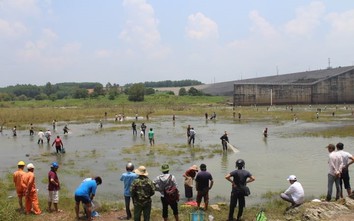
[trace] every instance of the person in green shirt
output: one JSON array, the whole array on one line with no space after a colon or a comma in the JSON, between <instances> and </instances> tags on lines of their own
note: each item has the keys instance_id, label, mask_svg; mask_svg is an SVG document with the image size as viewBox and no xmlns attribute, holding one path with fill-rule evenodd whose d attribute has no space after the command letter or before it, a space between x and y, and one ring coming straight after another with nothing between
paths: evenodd
<instances>
[{"instance_id":1,"label":"person in green shirt","mask_svg":"<svg viewBox=\"0 0 354 221\"><path fill-rule=\"evenodd\" d=\"M153 146L154 144L154 133L153 128L150 128L149 132L148 133L149 140L150 144L150 146Z\"/></svg>"}]
</instances>

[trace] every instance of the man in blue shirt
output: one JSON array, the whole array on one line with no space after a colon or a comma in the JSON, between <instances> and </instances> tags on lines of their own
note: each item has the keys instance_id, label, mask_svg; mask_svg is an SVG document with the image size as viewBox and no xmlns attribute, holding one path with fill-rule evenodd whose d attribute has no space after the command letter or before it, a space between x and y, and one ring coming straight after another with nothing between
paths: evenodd
<instances>
[{"instance_id":1,"label":"man in blue shirt","mask_svg":"<svg viewBox=\"0 0 354 221\"><path fill-rule=\"evenodd\" d=\"M124 193L126 212L127 216L125 217L119 217L120 220L128 220L132 218L132 215L130 209L130 198L131 200L130 188L131 184L138 176L137 174L133 172L134 170L134 166L133 164L129 162L126 166L126 172L121 175L120 181L123 181L124 183Z\"/></svg>"},{"instance_id":2,"label":"man in blue shirt","mask_svg":"<svg viewBox=\"0 0 354 221\"><path fill-rule=\"evenodd\" d=\"M80 185L76 190L75 193L75 202L76 202L75 206L76 218L79 219L79 212L80 200L84 205L85 203L87 220L90 221L92 220L91 213L92 212L91 203L96 193L97 186L103 183L101 177L95 177L94 179L83 182Z\"/></svg>"}]
</instances>

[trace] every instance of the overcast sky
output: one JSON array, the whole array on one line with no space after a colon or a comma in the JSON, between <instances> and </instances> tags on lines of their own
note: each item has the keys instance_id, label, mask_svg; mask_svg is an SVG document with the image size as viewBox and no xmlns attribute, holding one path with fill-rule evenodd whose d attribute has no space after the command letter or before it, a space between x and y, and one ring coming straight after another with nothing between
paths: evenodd
<instances>
[{"instance_id":1,"label":"overcast sky","mask_svg":"<svg viewBox=\"0 0 354 221\"><path fill-rule=\"evenodd\" d=\"M30 84L43 85L48 82L54 83L65 82L94 82L123 84L151 81L193 79L206 83L220 82L327 68L329 64L333 67L354 65L354 0L323 0L319 1L297 0L164 0L0 0L0 87L18 84Z\"/></svg>"}]
</instances>

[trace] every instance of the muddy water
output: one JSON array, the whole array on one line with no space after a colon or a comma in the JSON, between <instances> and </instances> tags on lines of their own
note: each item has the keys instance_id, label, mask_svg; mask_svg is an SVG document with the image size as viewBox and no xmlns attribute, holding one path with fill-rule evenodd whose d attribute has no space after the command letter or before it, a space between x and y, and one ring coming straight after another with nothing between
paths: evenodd
<instances>
[{"instance_id":1,"label":"muddy water","mask_svg":"<svg viewBox=\"0 0 354 221\"><path fill-rule=\"evenodd\" d=\"M153 178L159 174L159 164L166 162L170 163L171 173L175 175L181 190L182 197L184 196L182 175L187 168L193 164L206 163L208 171L212 173L215 183L210 195L212 202L228 200L231 188L230 184L224 178L225 174L233 170L237 159L242 157L246 162L246 168L255 176L256 181L249 185L252 193L247 202L251 204L259 201L262 194L271 191L278 192L288 187L287 175L295 174L304 187L306 195L310 198L317 198L326 193L327 180L327 151L324 147L329 143L344 142L346 151L354 153L354 137L341 138L290 137L296 133L335 126L343 122L322 123L288 122L281 124L275 124L264 122L255 122L233 121L222 119L214 121L206 121L202 118L178 116L174 124L171 117L162 117L146 121L147 128L154 127L156 146L150 149L147 136L144 140L139 136L133 136L130 125L131 119L126 124L118 123L109 120L104 122L103 130L99 129L97 122L87 123L69 123L70 133L64 136L61 129L62 125L58 125L59 130L53 133L52 141L56 135L62 136L66 154L58 155L54 153L54 148L46 144L38 146L36 136L30 137L28 131L18 131L18 136L13 138L10 131L4 131L0 137L0 167L1 177L16 169L16 163L20 160L35 163L36 169L37 183L40 193L46 194L46 178L51 162L58 161L60 165L58 174L62 184L69 192L73 192L82 179L91 176L100 175L103 179L103 185L99 187L97 198L111 200L122 199L123 185L119 180L120 176L125 170L125 164L130 160L137 166L142 164L147 165L149 177ZM219 139L226 129L231 143L241 151L237 153L230 152L222 153ZM186 146L186 128L188 124L194 127L197 133L194 147ZM262 130L268 126L269 138L263 138ZM137 123L138 129L143 121L139 119ZM172 156L167 152L176 151ZM50 128L50 124L38 126L44 126ZM165 148L166 152L159 154Z\"/></svg>"}]
</instances>

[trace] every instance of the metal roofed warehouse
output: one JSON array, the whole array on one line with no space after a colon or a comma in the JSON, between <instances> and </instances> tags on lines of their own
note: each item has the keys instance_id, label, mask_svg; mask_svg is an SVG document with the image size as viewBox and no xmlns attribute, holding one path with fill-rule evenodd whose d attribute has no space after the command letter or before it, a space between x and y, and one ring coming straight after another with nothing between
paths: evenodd
<instances>
[{"instance_id":1,"label":"metal roofed warehouse","mask_svg":"<svg viewBox=\"0 0 354 221\"><path fill-rule=\"evenodd\" d=\"M349 66L347 67L330 68L322 70L310 71L273 76L250 79L242 80L234 82L234 91L233 93L234 105L251 105L255 104L259 105L280 104L299 104L338 103L354 103L354 66Z\"/></svg>"}]
</instances>

